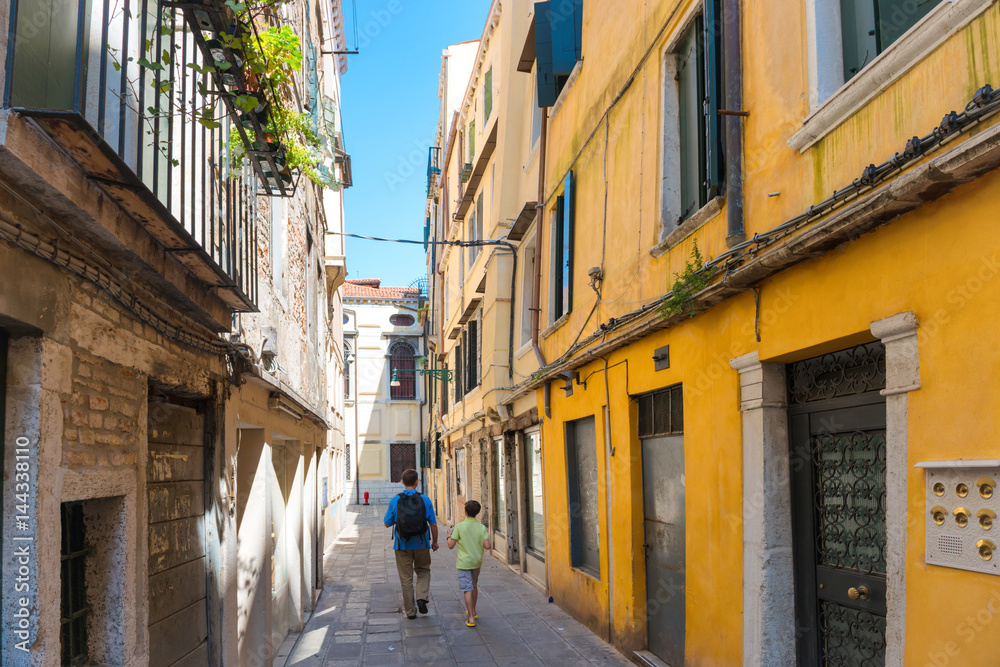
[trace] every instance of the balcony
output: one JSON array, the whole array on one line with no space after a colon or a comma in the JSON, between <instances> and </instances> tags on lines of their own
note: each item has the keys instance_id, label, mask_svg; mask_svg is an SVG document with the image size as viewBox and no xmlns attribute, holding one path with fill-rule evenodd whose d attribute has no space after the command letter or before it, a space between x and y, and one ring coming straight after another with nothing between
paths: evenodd
<instances>
[{"instance_id":1,"label":"balcony","mask_svg":"<svg viewBox=\"0 0 1000 667\"><path fill-rule=\"evenodd\" d=\"M71 0L68 6L55 0L13 0L3 106L31 119L83 172L172 255L234 311L256 311L257 285L257 182L267 184L281 169L251 150L246 168L230 169L228 145L231 131L245 137L248 128L232 119L238 117L222 80L224 73L206 66L205 18L155 0L139 0L125 4L109 0ZM248 144L261 149L260 137L250 137ZM256 120L246 123L254 133L261 129ZM227 51L225 58L233 61L237 56Z\"/></svg>"}]
</instances>

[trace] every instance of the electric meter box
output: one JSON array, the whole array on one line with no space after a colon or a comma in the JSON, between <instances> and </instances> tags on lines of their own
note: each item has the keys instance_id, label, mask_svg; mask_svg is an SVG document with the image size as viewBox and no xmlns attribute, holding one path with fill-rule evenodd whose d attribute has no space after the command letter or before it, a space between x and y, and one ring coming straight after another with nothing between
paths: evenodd
<instances>
[{"instance_id":1,"label":"electric meter box","mask_svg":"<svg viewBox=\"0 0 1000 667\"><path fill-rule=\"evenodd\" d=\"M923 462L914 466L926 470L926 548L925 559L927 564L991 574L1000 576L1000 490L996 487L1000 479L1000 459L994 460L968 460Z\"/></svg>"}]
</instances>

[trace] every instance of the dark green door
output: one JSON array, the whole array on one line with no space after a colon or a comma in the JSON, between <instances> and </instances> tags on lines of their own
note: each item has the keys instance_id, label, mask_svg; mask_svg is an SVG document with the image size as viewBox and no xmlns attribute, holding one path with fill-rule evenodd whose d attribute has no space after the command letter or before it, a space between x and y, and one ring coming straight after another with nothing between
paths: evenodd
<instances>
[{"instance_id":1,"label":"dark green door","mask_svg":"<svg viewBox=\"0 0 1000 667\"><path fill-rule=\"evenodd\" d=\"M877 342L790 366L791 404L789 408L793 506L793 519L799 664L852 667L885 665L886 597L886 436L885 403L879 391L884 385L884 348ZM806 385L819 383L819 391L805 391Z\"/></svg>"}]
</instances>

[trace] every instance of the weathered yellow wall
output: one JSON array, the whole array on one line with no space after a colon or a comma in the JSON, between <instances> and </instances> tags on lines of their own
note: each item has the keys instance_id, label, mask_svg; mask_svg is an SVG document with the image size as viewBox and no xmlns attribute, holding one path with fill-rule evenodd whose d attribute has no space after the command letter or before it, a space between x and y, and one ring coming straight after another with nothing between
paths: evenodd
<instances>
[{"instance_id":1,"label":"weathered yellow wall","mask_svg":"<svg viewBox=\"0 0 1000 667\"><path fill-rule=\"evenodd\" d=\"M756 349L762 361L786 362L871 339L870 322L904 311L914 310L920 324L921 389L909 395L909 465L926 460L997 457L1000 422L1000 395L989 382L1000 370L993 334L1000 322L1000 250L995 225L1000 176L994 172L821 257L789 269L761 284L760 344L754 339L754 295L745 292L701 315L609 354L611 399L614 598L612 639L625 650L645 646L641 472L634 395L682 382L684 386L687 555L686 655L688 665L740 665L743 652L741 432L738 377L728 360ZM576 175L576 232L573 310L567 321L542 337L546 360L558 360L578 336L667 292L689 258L694 238L707 258L725 251L726 209L660 259L648 254L660 237L662 50L692 3L621 1L585 5L582 72L549 126L546 202L550 209L570 166ZM805 12L798 0L752 0L744 3L744 89L746 165L745 192L747 236L772 228L857 178L864 167L887 159L911 137L928 133L949 110L961 110L977 88L987 83L1000 86L1000 5L995 4L814 147L800 154L785 143L809 113ZM906 664L994 664L997 626L990 624L1000 607L1000 578L924 565L924 473L910 468L910 509L907 538ZM577 369L588 385L565 398L561 382L551 384L551 415L543 424L549 573L552 596L594 630L608 634L607 554L603 549L601 582L570 568L564 422L594 414L598 440L601 537L607 536L603 409L605 402L603 361ZM542 318L548 327L549 229L546 225L543 258ZM653 373L652 350L670 344L671 369ZM605 113L650 44L654 51L615 106ZM587 269L603 266L602 303L587 284ZM545 406L541 388L536 393L540 414Z\"/></svg>"}]
</instances>

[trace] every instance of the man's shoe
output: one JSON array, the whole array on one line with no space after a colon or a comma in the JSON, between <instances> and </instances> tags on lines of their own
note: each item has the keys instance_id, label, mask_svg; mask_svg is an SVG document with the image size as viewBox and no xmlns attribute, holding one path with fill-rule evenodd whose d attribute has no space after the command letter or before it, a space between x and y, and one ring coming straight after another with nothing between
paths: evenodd
<instances>
[{"instance_id":1,"label":"man's shoe","mask_svg":"<svg viewBox=\"0 0 1000 667\"><path fill-rule=\"evenodd\" d=\"M428 614L427 601L422 599L416 600L418 609L421 614Z\"/></svg>"},{"instance_id":2,"label":"man's shoe","mask_svg":"<svg viewBox=\"0 0 1000 667\"><path fill-rule=\"evenodd\" d=\"M407 618L411 620L418 618L416 614L413 615L407 615Z\"/></svg>"}]
</instances>

